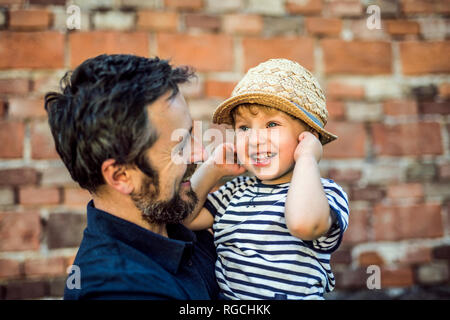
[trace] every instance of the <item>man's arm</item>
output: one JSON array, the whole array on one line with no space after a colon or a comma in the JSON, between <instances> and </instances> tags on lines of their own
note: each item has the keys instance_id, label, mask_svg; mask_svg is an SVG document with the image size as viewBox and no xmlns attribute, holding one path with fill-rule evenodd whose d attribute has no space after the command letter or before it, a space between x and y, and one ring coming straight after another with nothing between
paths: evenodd
<instances>
[{"instance_id":1,"label":"man's arm","mask_svg":"<svg viewBox=\"0 0 450 320\"><path fill-rule=\"evenodd\" d=\"M287 226L292 235L303 240L313 240L318 238L327 233L333 222L333 218L330 212L329 203L322 186L318 162L322 155L322 147L319 141L315 136L308 132L303 132L299 138L300 142L295 154L296 162L285 206L285 217Z\"/></svg>"}]
</instances>

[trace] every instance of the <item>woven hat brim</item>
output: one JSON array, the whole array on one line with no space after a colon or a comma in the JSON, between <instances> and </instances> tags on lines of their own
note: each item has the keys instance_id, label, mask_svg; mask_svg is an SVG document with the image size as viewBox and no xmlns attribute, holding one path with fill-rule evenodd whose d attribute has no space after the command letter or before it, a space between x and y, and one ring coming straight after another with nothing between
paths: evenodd
<instances>
[{"instance_id":1,"label":"woven hat brim","mask_svg":"<svg viewBox=\"0 0 450 320\"><path fill-rule=\"evenodd\" d=\"M231 111L240 104L258 104L274 108L287 113L303 121L315 130L320 134L320 140L323 146L324 145L337 139L338 137L322 128L312 120L298 107L287 99L273 94L263 93L248 93L242 94L230 98L226 100L217 107L213 115L213 123L219 124L223 124L223 123L232 125Z\"/></svg>"}]
</instances>

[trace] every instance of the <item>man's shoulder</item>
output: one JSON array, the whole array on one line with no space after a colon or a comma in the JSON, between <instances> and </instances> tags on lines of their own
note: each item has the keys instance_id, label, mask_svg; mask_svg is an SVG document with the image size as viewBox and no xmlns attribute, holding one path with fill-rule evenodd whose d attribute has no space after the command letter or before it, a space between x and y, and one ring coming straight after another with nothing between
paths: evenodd
<instances>
[{"instance_id":1,"label":"man's shoulder","mask_svg":"<svg viewBox=\"0 0 450 320\"><path fill-rule=\"evenodd\" d=\"M171 298L165 296L166 288L172 288L171 293L176 293L176 280L169 276L164 276L169 273L149 257L140 252L127 250L121 242L110 239L93 239L89 237L85 237L81 244L73 265L76 266L80 277L80 286L79 290L70 288L71 279L71 275L68 276L65 291L65 299L164 299Z\"/></svg>"},{"instance_id":2,"label":"man's shoulder","mask_svg":"<svg viewBox=\"0 0 450 320\"><path fill-rule=\"evenodd\" d=\"M149 256L140 251L135 249L123 242L107 236L93 235L88 232L85 232L84 236L73 264L81 266L89 266L89 270L96 270L105 274L116 273L123 273L128 270L133 270L134 274L141 270L145 271L150 268L158 266Z\"/></svg>"}]
</instances>

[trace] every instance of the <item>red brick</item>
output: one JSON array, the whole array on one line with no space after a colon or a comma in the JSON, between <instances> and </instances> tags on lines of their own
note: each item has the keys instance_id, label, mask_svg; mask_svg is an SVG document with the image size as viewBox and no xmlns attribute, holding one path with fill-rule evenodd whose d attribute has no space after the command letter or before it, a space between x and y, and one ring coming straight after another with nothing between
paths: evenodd
<instances>
[{"instance_id":1,"label":"red brick","mask_svg":"<svg viewBox=\"0 0 450 320\"><path fill-rule=\"evenodd\" d=\"M30 187L21 187L19 190L19 203L25 205L47 205L58 204L60 201L60 191L56 188L52 188L34 187L28 186Z\"/></svg>"},{"instance_id":2,"label":"red brick","mask_svg":"<svg viewBox=\"0 0 450 320\"><path fill-rule=\"evenodd\" d=\"M74 68L87 59L102 54L132 54L140 56L148 56L149 52L149 41L147 33L143 32L128 32L130 33L111 31L95 31L93 32L74 32L69 35L70 49L70 53L71 57L70 62L71 67Z\"/></svg>"},{"instance_id":3,"label":"red brick","mask_svg":"<svg viewBox=\"0 0 450 320\"><path fill-rule=\"evenodd\" d=\"M450 179L450 163L446 163L439 166L439 177L441 180L445 180Z\"/></svg>"},{"instance_id":4,"label":"red brick","mask_svg":"<svg viewBox=\"0 0 450 320\"><path fill-rule=\"evenodd\" d=\"M414 34L416 35L420 33L420 27L419 23L415 21L399 20L387 20L389 21L385 21L386 28L388 33L391 35L399 35Z\"/></svg>"},{"instance_id":5,"label":"red brick","mask_svg":"<svg viewBox=\"0 0 450 320\"><path fill-rule=\"evenodd\" d=\"M33 159L59 159L59 155L57 154L56 149L54 143L53 137L47 122L33 122L31 128L31 155Z\"/></svg>"},{"instance_id":6,"label":"red brick","mask_svg":"<svg viewBox=\"0 0 450 320\"><path fill-rule=\"evenodd\" d=\"M203 8L203 0L166 0L164 1L165 7L173 9L190 10L198 10Z\"/></svg>"},{"instance_id":7,"label":"red brick","mask_svg":"<svg viewBox=\"0 0 450 320\"><path fill-rule=\"evenodd\" d=\"M340 17L357 17L363 15L363 9L362 4L360 0L334 0L332 1L327 1L324 9L324 13L329 16Z\"/></svg>"},{"instance_id":8,"label":"red brick","mask_svg":"<svg viewBox=\"0 0 450 320\"><path fill-rule=\"evenodd\" d=\"M0 33L0 59L0 69L28 68L33 69L55 69L64 67L64 35L59 32L48 31L42 32L16 32L4 31ZM77 51L84 51L79 49Z\"/></svg>"},{"instance_id":9,"label":"red brick","mask_svg":"<svg viewBox=\"0 0 450 320\"><path fill-rule=\"evenodd\" d=\"M158 56L167 58L171 58L173 63L177 65L183 65L185 64L193 66L197 71L230 71L233 66L233 42L231 37L226 35L212 34L191 35L183 34L174 34L162 33L157 35Z\"/></svg>"},{"instance_id":10,"label":"red brick","mask_svg":"<svg viewBox=\"0 0 450 320\"><path fill-rule=\"evenodd\" d=\"M8 279L21 277L20 276L22 275L21 264L20 262L16 260L6 259L0 259L0 279L3 278L8 278Z\"/></svg>"},{"instance_id":11,"label":"red brick","mask_svg":"<svg viewBox=\"0 0 450 320\"><path fill-rule=\"evenodd\" d=\"M29 168L21 168L17 169L6 169L0 170L0 186L11 186L28 185L32 185L37 184L38 180L38 173L35 169Z\"/></svg>"},{"instance_id":12,"label":"red brick","mask_svg":"<svg viewBox=\"0 0 450 320\"><path fill-rule=\"evenodd\" d=\"M0 0L0 4L3 5L7 5L5 6L12 5L23 5L24 1L25 0Z\"/></svg>"},{"instance_id":13,"label":"red brick","mask_svg":"<svg viewBox=\"0 0 450 320\"><path fill-rule=\"evenodd\" d=\"M332 254L330 260L331 265L334 266L337 264L350 265L352 262L351 250L341 247L338 250Z\"/></svg>"},{"instance_id":14,"label":"red brick","mask_svg":"<svg viewBox=\"0 0 450 320\"><path fill-rule=\"evenodd\" d=\"M6 114L6 102L1 100L0 101L0 119L4 118L4 117Z\"/></svg>"},{"instance_id":15,"label":"red brick","mask_svg":"<svg viewBox=\"0 0 450 320\"><path fill-rule=\"evenodd\" d=\"M305 19L305 25L306 29L309 33L313 35L326 36L338 36L342 29L342 20L335 18L310 17L309 17Z\"/></svg>"},{"instance_id":16,"label":"red brick","mask_svg":"<svg viewBox=\"0 0 450 320\"><path fill-rule=\"evenodd\" d=\"M80 246L83 236L83 231L86 227L86 214L68 213L50 213L46 226L47 228L47 245L49 249L72 248ZM87 206L85 202L83 206ZM66 227L70 225L70 229ZM60 231L64 229L64 232Z\"/></svg>"},{"instance_id":17,"label":"red brick","mask_svg":"<svg viewBox=\"0 0 450 320\"><path fill-rule=\"evenodd\" d=\"M286 9L289 13L293 14L312 15L320 14L322 10L323 7L322 0L314 0L304 1L288 0L286 3Z\"/></svg>"},{"instance_id":18,"label":"red brick","mask_svg":"<svg viewBox=\"0 0 450 320\"><path fill-rule=\"evenodd\" d=\"M236 85L238 83L236 82L219 81L215 80L208 80L206 81L205 82L205 95L208 97L230 98L232 91Z\"/></svg>"},{"instance_id":19,"label":"red brick","mask_svg":"<svg viewBox=\"0 0 450 320\"><path fill-rule=\"evenodd\" d=\"M363 86L344 83L337 81L331 81L327 86L326 95L328 99L343 100L347 99L356 100L362 100L365 96L365 90Z\"/></svg>"},{"instance_id":20,"label":"red brick","mask_svg":"<svg viewBox=\"0 0 450 320\"><path fill-rule=\"evenodd\" d=\"M37 299L41 299L49 295L48 288L48 281L44 280L33 280L31 281L19 281L7 282L4 286L4 299L9 300L14 300Z\"/></svg>"},{"instance_id":21,"label":"red brick","mask_svg":"<svg viewBox=\"0 0 450 320\"><path fill-rule=\"evenodd\" d=\"M323 39L321 43L324 56L325 70L327 74L365 74L369 75L382 74L391 74L392 55L390 43L377 41L372 42L366 41L346 41L335 39Z\"/></svg>"},{"instance_id":22,"label":"red brick","mask_svg":"<svg viewBox=\"0 0 450 320\"><path fill-rule=\"evenodd\" d=\"M374 210L373 223L374 227L375 237L376 241L393 241L418 238L435 238L443 236L443 225L441 211L441 206L437 204L420 204L408 206L395 206L375 205Z\"/></svg>"},{"instance_id":23,"label":"red brick","mask_svg":"<svg viewBox=\"0 0 450 320\"><path fill-rule=\"evenodd\" d=\"M367 289L367 280L370 275L367 273L366 268L358 268L356 269L348 269L344 271L338 271L334 272L336 281L336 290L345 289L363 289L361 288Z\"/></svg>"},{"instance_id":24,"label":"red brick","mask_svg":"<svg viewBox=\"0 0 450 320\"><path fill-rule=\"evenodd\" d=\"M331 168L328 172L328 177L333 180L339 183L349 183L356 182L361 179L362 173L360 170L354 169L339 169Z\"/></svg>"},{"instance_id":25,"label":"red brick","mask_svg":"<svg viewBox=\"0 0 450 320\"><path fill-rule=\"evenodd\" d=\"M66 259L66 265L67 267L72 266L75 260L76 256L77 255L72 255L74 256L68 257Z\"/></svg>"},{"instance_id":26,"label":"red brick","mask_svg":"<svg viewBox=\"0 0 450 320\"><path fill-rule=\"evenodd\" d=\"M384 102L383 106L384 112L384 114L391 116L408 115L416 115L418 111L418 106L416 101L414 100L389 100Z\"/></svg>"},{"instance_id":27,"label":"red brick","mask_svg":"<svg viewBox=\"0 0 450 320\"><path fill-rule=\"evenodd\" d=\"M450 98L450 83L441 83L443 84L439 85L439 96L443 97L441 98L446 98L446 99Z\"/></svg>"},{"instance_id":28,"label":"red brick","mask_svg":"<svg viewBox=\"0 0 450 320\"><path fill-rule=\"evenodd\" d=\"M66 3L66 1L64 0L29 0L30 4L35 5L60 5L64 6Z\"/></svg>"},{"instance_id":29,"label":"red brick","mask_svg":"<svg viewBox=\"0 0 450 320\"><path fill-rule=\"evenodd\" d=\"M422 199L424 196L424 192L423 185L419 183L404 183L406 184L402 184L388 185L387 190L387 197L393 199L404 199L409 198Z\"/></svg>"},{"instance_id":30,"label":"red brick","mask_svg":"<svg viewBox=\"0 0 450 320\"><path fill-rule=\"evenodd\" d=\"M59 276L66 275L66 269L65 258L61 257L53 257L55 258L42 259L38 259L26 260L24 264L24 272L27 277L38 276L42 277L43 276Z\"/></svg>"},{"instance_id":31,"label":"red brick","mask_svg":"<svg viewBox=\"0 0 450 320\"><path fill-rule=\"evenodd\" d=\"M423 102L419 104L419 112L422 114L439 114L446 115L450 114L450 101L438 101L436 102Z\"/></svg>"},{"instance_id":32,"label":"red brick","mask_svg":"<svg viewBox=\"0 0 450 320\"><path fill-rule=\"evenodd\" d=\"M439 123L428 123L423 122L419 123L408 123L392 125L378 124L373 124L373 142L375 153L379 155L395 156L412 155L416 156L429 154L434 155L438 155L443 153L442 140L440 131L441 129Z\"/></svg>"},{"instance_id":33,"label":"red brick","mask_svg":"<svg viewBox=\"0 0 450 320\"><path fill-rule=\"evenodd\" d=\"M357 123L335 122L331 122L326 127L327 130L337 135L338 139L324 146L324 158L365 158L366 132L363 124Z\"/></svg>"},{"instance_id":34,"label":"red brick","mask_svg":"<svg viewBox=\"0 0 450 320\"><path fill-rule=\"evenodd\" d=\"M342 101L328 100L326 103L327 109L329 116L329 120L341 120L344 118L345 114L345 107L343 102Z\"/></svg>"},{"instance_id":35,"label":"red brick","mask_svg":"<svg viewBox=\"0 0 450 320\"><path fill-rule=\"evenodd\" d=\"M179 14L175 12L166 12L143 10L145 11L137 11L137 28L145 30L168 31L176 31L178 27L179 23Z\"/></svg>"},{"instance_id":36,"label":"red brick","mask_svg":"<svg viewBox=\"0 0 450 320\"><path fill-rule=\"evenodd\" d=\"M216 31L220 29L221 25L221 22L220 17L212 15L192 13L193 14L186 14L185 17L185 24L186 28L195 28L204 29L212 31Z\"/></svg>"},{"instance_id":37,"label":"red brick","mask_svg":"<svg viewBox=\"0 0 450 320\"><path fill-rule=\"evenodd\" d=\"M30 98L16 97L9 99L9 104L8 113L9 117L14 118L24 119L29 118L46 118L47 114L44 107L44 98Z\"/></svg>"},{"instance_id":38,"label":"red brick","mask_svg":"<svg viewBox=\"0 0 450 320\"><path fill-rule=\"evenodd\" d=\"M28 79L22 78L16 78L14 79L0 79L0 94L24 94L29 92L30 90L30 82Z\"/></svg>"},{"instance_id":39,"label":"red brick","mask_svg":"<svg viewBox=\"0 0 450 320\"><path fill-rule=\"evenodd\" d=\"M242 42L243 46L244 60L244 67L245 71L255 66L264 61L274 58L286 58L297 62L307 69L312 71L314 67L314 42L312 38L302 37L276 37L267 39L257 38L244 38Z\"/></svg>"},{"instance_id":40,"label":"red brick","mask_svg":"<svg viewBox=\"0 0 450 320\"><path fill-rule=\"evenodd\" d=\"M404 256L402 257L397 261L396 262L401 265L406 265L423 264L431 262L432 258L432 252L430 248L428 247L422 247L410 246L406 248L406 252Z\"/></svg>"},{"instance_id":41,"label":"red brick","mask_svg":"<svg viewBox=\"0 0 450 320\"><path fill-rule=\"evenodd\" d=\"M446 244L438 246L434 248L433 247L432 255L433 253L433 258L437 259L441 259L450 260L450 245L444 245Z\"/></svg>"},{"instance_id":42,"label":"red brick","mask_svg":"<svg viewBox=\"0 0 450 320\"><path fill-rule=\"evenodd\" d=\"M407 267L402 268L381 268L381 288L404 287L411 287L414 283L414 275L412 269Z\"/></svg>"},{"instance_id":43,"label":"red brick","mask_svg":"<svg viewBox=\"0 0 450 320\"><path fill-rule=\"evenodd\" d=\"M25 132L25 128L24 123L17 121L6 121L0 120L0 141L2 141L2 146L0 149L0 158L22 158L23 154L23 143Z\"/></svg>"},{"instance_id":44,"label":"red brick","mask_svg":"<svg viewBox=\"0 0 450 320\"><path fill-rule=\"evenodd\" d=\"M414 75L432 73L446 73L450 72L450 59L448 59L448 52L450 52L450 41L436 42L419 42L412 41L408 42L400 42L400 54L403 73L407 75Z\"/></svg>"},{"instance_id":45,"label":"red brick","mask_svg":"<svg viewBox=\"0 0 450 320\"><path fill-rule=\"evenodd\" d=\"M230 14L223 16L222 26L225 33L233 34L254 35L261 33L263 29L264 24L263 19L260 15L244 14Z\"/></svg>"},{"instance_id":46,"label":"red brick","mask_svg":"<svg viewBox=\"0 0 450 320\"><path fill-rule=\"evenodd\" d=\"M372 201L377 202L382 200L385 196L385 192L383 188L376 186L368 185L370 186L360 187L354 187L352 190L352 195L351 199L355 201Z\"/></svg>"},{"instance_id":47,"label":"red brick","mask_svg":"<svg viewBox=\"0 0 450 320\"><path fill-rule=\"evenodd\" d=\"M348 228L345 232L343 238L343 244L355 244L369 241L369 211L364 209L355 209L357 210L352 210L349 216L349 224Z\"/></svg>"},{"instance_id":48,"label":"red brick","mask_svg":"<svg viewBox=\"0 0 450 320\"><path fill-rule=\"evenodd\" d=\"M79 205L86 206L87 204L92 198L91 194L86 190L79 188L65 188L64 191L64 204L69 205Z\"/></svg>"},{"instance_id":49,"label":"red brick","mask_svg":"<svg viewBox=\"0 0 450 320\"><path fill-rule=\"evenodd\" d=\"M450 4L448 1L436 0L402 0L401 5L402 11L406 14L429 14L446 13L450 13Z\"/></svg>"},{"instance_id":50,"label":"red brick","mask_svg":"<svg viewBox=\"0 0 450 320\"><path fill-rule=\"evenodd\" d=\"M9 28L17 30L44 30L48 28L50 24L51 20L51 14L49 11L42 9L35 9L31 10L11 10L9 13Z\"/></svg>"},{"instance_id":51,"label":"red brick","mask_svg":"<svg viewBox=\"0 0 450 320\"><path fill-rule=\"evenodd\" d=\"M17 212L0 213L0 251L15 251L34 250L38 250L40 244L41 226L39 214L40 213L34 212L21 213Z\"/></svg>"},{"instance_id":52,"label":"red brick","mask_svg":"<svg viewBox=\"0 0 450 320\"><path fill-rule=\"evenodd\" d=\"M360 266L366 266L375 265L380 266L384 265L384 261L383 259L377 252L373 251L368 251L366 252L362 252L358 257L358 262Z\"/></svg>"}]
</instances>

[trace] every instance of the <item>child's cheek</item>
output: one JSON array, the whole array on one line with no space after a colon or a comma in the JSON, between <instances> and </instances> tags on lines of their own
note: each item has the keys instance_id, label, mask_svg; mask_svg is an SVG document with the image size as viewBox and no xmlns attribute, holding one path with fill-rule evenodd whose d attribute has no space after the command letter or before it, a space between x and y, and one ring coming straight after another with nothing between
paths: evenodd
<instances>
[{"instance_id":1,"label":"child's cheek","mask_svg":"<svg viewBox=\"0 0 450 320\"><path fill-rule=\"evenodd\" d=\"M289 167L294 164L295 160L294 159L294 155L297 145L296 141L285 140L285 141L280 143L279 148L279 156L280 166L285 167Z\"/></svg>"},{"instance_id":2,"label":"child's cheek","mask_svg":"<svg viewBox=\"0 0 450 320\"><path fill-rule=\"evenodd\" d=\"M246 161L246 147L245 140L238 136L236 139L236 152L238 160L241 163L245 163Z\"/></svg>"}]
</instances>

